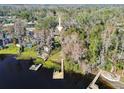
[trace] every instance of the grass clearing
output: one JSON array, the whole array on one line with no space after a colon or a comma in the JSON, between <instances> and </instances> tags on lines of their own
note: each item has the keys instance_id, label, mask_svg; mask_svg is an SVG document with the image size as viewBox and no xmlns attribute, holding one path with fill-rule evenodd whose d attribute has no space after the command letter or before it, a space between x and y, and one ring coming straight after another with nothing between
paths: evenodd
<instances>
[{"instance_id":1,"label":"grass clearing","mask_svg":"<svg viewBox=\"0 0 124 93\"><path fill-rule=\"evenodd\" d=\"M0 54L17 54L18 53L18 49L20 48L15 47L17 46L11 45L9 46L8 47L8 48L0 50Z\"/></svg>"},{"instance_id":2,"label":"grass clearing","mask_svg":"<svg viewBox=\"0 0 124 93\"><path fill-rule=\"evenodd\" d=\"M64 63L64 67L65 71L70 72L82 73L82 69L81 71L79 64L74 63L74 62L69 61L65 61Z\"/></svg>"},{"instance_id":3,"label":"grass clearing","mask_svg":"<svg viewBox=\"0 0 124 93\"><path fill-rule=\"evenodd\" d=\"M59 52L56 53L50 56L48 60L50 60L56 62L60 62L61 60L60 61L61 57L60 55L62 54Z\"/></svg>"},{"instance_id":4,"label":"grass clearing","mask_svg":"<svg viewBox=\"0 0 124 93\"><path fill-rule=\"evenodd\" d=\"M60 48L56 49L52 51L50 56L46 62L41 58L37 57L37 52L35 51L35 47L31 48L26 48L23 50L25 51L20 54L22 55L18 55L18 50L20 49L15 46L11 45L10 44L9 48L1 50L0 49L0 54L17 54L17 55L16 59L19 60L30 60L31 57L36 60L33 62L36 64L43 64L43 68L44 67L49 69L60 70L60 66L62 65L58 64L59 63L61 62L61 53ZM64 67L65 71L69 72L70 71L76 72L77 73L81 73L81 70L79 69L79 65L72 62L70 62L64 61Z\"/></svg>"},{"instance_id":5,"label":"grass clearing","mask_svg":"<svg viewBox=\"0 0 124 93\"><path fill-rule=\"evenodd\" d=\"M17 56L17 60L29 60L31 57L35 59L36 57L37 59L37 54L34 48L25 48L25 51L20 54L22 55Z\"/></svg>"}]
</instances>

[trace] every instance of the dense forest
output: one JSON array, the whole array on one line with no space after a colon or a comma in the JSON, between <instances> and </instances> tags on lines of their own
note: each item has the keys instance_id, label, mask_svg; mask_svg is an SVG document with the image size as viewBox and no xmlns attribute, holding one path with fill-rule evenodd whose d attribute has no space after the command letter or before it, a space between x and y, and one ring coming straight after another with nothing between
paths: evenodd
<instances>
[{"instance_id":1,"label":"dense forest","mask_svg":"<svg viewBox=\"0 0 124 93\"><path fill-rule=\"evenodd\" d=\"M15 27L7 29L13 39L17 38L20 45L24 45L28 42L29 43L30 42L33 46L37 52L38 56L39 55L43 52L43 46L47 46L49 49L48 53L50 56L54 54L59 58L58 56L61 56L65 61L65 69L68 65L67 69L76 71L75 70L75 69L85 73L88 72L86 71L91 72L98 69L98 68L117 73L121 75L123 75L124 71L124 7L122 6L113 6L115 5L106 6L102 5L102 6L93 5L83 6L79 5L78 7L72 6L67 7L65 6L58 6L54 7L47 5L49 6L43 7L26 7L26 5L14 8L11 6L0 6L0 16L15 16L15 19L11 20L12 24L13 22ZM28 22L35 22L33 33L33 36L26 35L26 29L25 21ZM59 24L59 16L61 19L61 26L64 28L60 31L58 31L57 27ZM4 24L9 21L1 19L0 20L0 24ZM4 30L1 25L1 30ZM26 50L22 51L23 52Z\"/></svg>"}]
</instances>

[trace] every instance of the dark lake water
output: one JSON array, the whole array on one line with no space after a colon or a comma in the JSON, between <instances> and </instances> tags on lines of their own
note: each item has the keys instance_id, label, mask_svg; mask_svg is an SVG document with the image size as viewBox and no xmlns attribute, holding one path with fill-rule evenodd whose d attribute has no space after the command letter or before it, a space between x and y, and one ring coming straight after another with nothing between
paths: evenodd
<instances>
[{"instance_id":1,"label":"dark lake water","mask_svg":"<svg viewBox=\"0 0 124 93\"><path fill-rule=\"evenodd\" d=\"M91 77L94 77L90 74L84 76L80 74L72 73L65 73L65 78L62 80L53 80L52 77L53 73L53 69L49 69L43 68L42 67L37 71L30 71L29 68L31 66L31 62L29 61L20 61L16 60L15 56L13 55L0 55L0 88L3 89L83 89L87 87L92 80L93 78ZM108 86L99 81L97 83L99 86L99 88L109 88Z\"/></svg>"}]
</instances>

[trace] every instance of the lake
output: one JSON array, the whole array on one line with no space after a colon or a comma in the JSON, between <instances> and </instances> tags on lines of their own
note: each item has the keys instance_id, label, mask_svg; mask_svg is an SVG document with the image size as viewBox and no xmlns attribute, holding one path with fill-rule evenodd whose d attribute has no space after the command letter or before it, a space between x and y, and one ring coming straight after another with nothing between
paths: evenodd
<instances>
[{"instance_id":1,"label":"lake","mask_svg":"<svg viewBox=\"0 0 124 93\"><path fill-rule=\"evenodd\" d=\"M53 69L49 69L41 67L38 71L30 71L29 68L30 67L32 63L28 60L24 60L22 61L16 60L16 56L14 55L0 55L0 88L3 89L85 89L89 84L92 81L93 77L91 74L84 75L70 72L71 73L65 73L65 78L62 80L53 80L52 77L53 73ZM98 80L97 83L99 86L99 88L103 89L110 88L105 84Z\"/></svg>"}]
</instances>

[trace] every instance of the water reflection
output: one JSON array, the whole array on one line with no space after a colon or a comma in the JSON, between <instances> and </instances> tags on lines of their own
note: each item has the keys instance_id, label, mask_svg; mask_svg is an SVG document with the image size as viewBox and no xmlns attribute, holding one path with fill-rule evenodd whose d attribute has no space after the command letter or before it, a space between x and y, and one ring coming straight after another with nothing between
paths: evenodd
<instances>
[{"instance_id":1,"label":"water reflection","mask_svg":"<svg viewBox=\"0 0 124 93\"><path fill-rule=\"evenodd\" d=\"M4 54L0 54L0 61L1 63L3 59L4 60L6 57L6 55Z\"/></svg>"},{"instance_id":2,"label":"water reflection","mask_svg":"<svg viewBox=\"0 0 124 93\"><path fill-rule=\"evenodd\" d=\"M22 69L22 67L20 63L20 62L17 62L15 65L17 73L18 71L19 73Z\"/></svg>"},{"instance_id":3,"label":"water reflection","mask_svg":"<svg viewBox=\"0 0 124 93\"><path fill-rule=\"evenodd\" d=\"M13 72L12 64L10 63L6 63L6 70L9 72Z\"/></svg>"}]
</instances>

